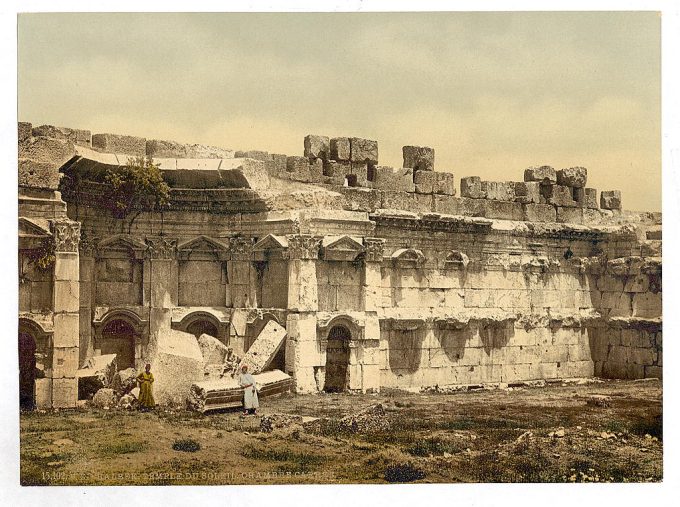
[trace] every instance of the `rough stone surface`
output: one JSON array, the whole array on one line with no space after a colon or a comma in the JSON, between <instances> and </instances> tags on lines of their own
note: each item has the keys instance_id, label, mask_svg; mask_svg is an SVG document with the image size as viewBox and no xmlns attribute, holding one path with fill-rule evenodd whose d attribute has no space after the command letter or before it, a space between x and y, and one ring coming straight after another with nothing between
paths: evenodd
<instances>
[{"instance_id":1,"label":"rough stone surface","mask_svg":"<svg viewBox=\"0 0 680 507\"><path fill-rule=\"evenodd\" d=\"M484 189L483 191L481 178L477 176L472 176L468 177L461 178L461 197L471 198L476 199L481 199L486 198L486 193Z\"/></svg>"},{"instance_id":2,"label":"rough stone surface","mask_svg":"<svg viewBox=\"0 0 680 507\"><path fill-rule=\"evenodd\" d=\"M600 206L602 209L613 210L620 210L622 206L621 203L621 192L618 190L613 190L611 191L602 191L600 198Z\"/></svg>"},{"instance_id":3,"label":"rough stone surface","mask_svg":"<svg viewBox=\"0 0 680 507\"><path fill-rule=\"evenodd\" d=\"M125 135L109 134L103 134L96 134L92 135L92 147L97 150L104 152L136 156L146 156L146 139L138 137Z\"/></svg>"},{"instance_id":4,"label":"rough stone surface","mask_svg":"<svg viewBox=\"0 0 680 507\"><path fill-rule=\"evenodd\" d=\"M545 204L528 204L524 206L524 214L523 219L532 222L556 222L556 210L553 205Z\"/></svg>"},{"instance_id":5,"label":"rough stone surface","mask_svg":"<svg viewBox=\"0 0 680 507\"><path fill-rule=\"evenodd\" d=\"M331 159L337 161L350 161L351 154L350 139L345 137L341 137L339 138L332 138L330 141L330 149Z\"/></svg>"},{"instance_id":6,"label":"rough stone surface","mask_svg":"<svg viewBox=\"0 0 680 507\"><path fill-rule=\"evenodd\" d=\"M158 338L156 355L151 364L151 370L155 379L153 389L156 403L178 405L183 406L190 389L192 383L202 379L204 375L203 368L203 357L195 335L175 330L159 334Z\"/></svg>"},{"instance_id":7,"label":"rough stone surface","mask_svg":"<svg viewBox=\"0 0 680 507\"><path fill-rule=\"evenodd\" d=\"M261 372L267 368L281 347L286 336L286 329L271 319L265 326L246 353L241 362L239 368L243 365L248 365L248 371L252 374L256 374Z\"/></svg>"},{"instance_id":8,"label":"rough stone surface","mask_svg":"<svg viewBox=\"0 0 680 507\"><path fill-rule=\"evenodd\" d=\"M32 135L32 124L27 122L18 122L18 138L19 144L29 139Z\"/></svg>"},{"instance_id":9,"label":"rough stone surface","mask_svg":"<svg viewBox=\"0 0 680 507\"><path fill-rule=\"evenodd\" d=\"M32 137L45 137L57 139L65 141L69 141L77 145L86 146L91 146L91 132L88 130L74 129L63 127L57 127L50 125L43 125L32 129Z\"/></svg>"},{"instance_id":10,"label":"rough stone surface","mask_svg":"<svg viewBox=\"0 0 680 507\"><path fill-rule=\"evenodd\" d=\"M415 192L415 187L414 180L413 169L409 168L395 168L384 166L375 166L374 171L373 188L383 190L402 192Z\"/></svg>"},{"instance_id":11,"label":"rough stone surface","mask_svg":"<svg viewBox=\"0 0 680 507\"><path fill-rule=\"evenodd\" d=\"M525 204L537 204L541 202L540 183L536 182L516 182L514 185L515 201Z\"/></svg>"},{"instance_id":12,"label":"rough stone surface","mask_svg":"<svg viewBox=\"0 0 680 507\"><path fill-rule=\"evenodd\" d=\"M587 181L587 169L584 167L573 167L561 169L557 172L557 184L571 187L584 188Z\"/></svg>"},{"instance_id":13,"label":"rough stone surface","mask_svg":"<svg viewBox=\"0 0 680 507\"><path fill-rule=\"evenodd\" d=\"M437 179L437 174L433 171L420 170L415 172L414 177L415 191L419 193L426 194L433 194Z\"/></svg>"},{"instance_id":14,"label":"rough stone surface","mask_svg":"<svg viewBox=\"0 0 680 507\"><path fill-rule=\"evenodd\" d=\"M524 170L524 181L529 182L534 181L553 184L557 183L557 176L556 172L554 168L549 166L542 166L538 167L530 167Z\"/></svg>"},{"instance_id":15,"label":"rough stone surface","mask_svg":"<svg viewBox=\"0 0 680 507\"><path fill-rule=\"evenodd\" d=\"M373 164L373 165L378 164L378 145L377 141L353 137L354 138L350 138L350 160L353 162L363 162Z\"/></svg>"},{"instance_id":16,"label":"rough stone surface","mask_svg":"<svg viewBox=\"0 0 680 507\"><path fill-rule=\"evenodd\" d=\"M137 375L137 371L133 368L128 368L119 371L114 374L111 386L119 397L132 391L136 387L137 383L136 379Z\"/></svg>"},{"instance_id":17,"label":"rough stone surface","mask_svg":"<svg viewBox=\"0 0 680 507\"><path fill-rule=\"evenodd\" d=\"M110 408L116 406L117 400L114 390L110 388L102 388L96 392L92 400L93 406L100 408Z\"/></svg>"},{"instance_id":18,"label":"rough stone surface","mask_svg":"<svg viewBox=\"0 0 680 507\"><path fill-rule=\"evenodd\" d=\"M433 148L416 146L405 146L402 148L403 160L403 166L406 168L412 168L415 172L420 171L435 171L435 153Z\"/></svg>"},{"instance_id":19,"label":"rough stone surface","mask_svg":"<svg viewBox=\"0 0 680 507\"><path fill-rule=\"evenodd\" d=\"M228 347L221 342L216 338L207 334L203 334L198 337L198 342L202 355L204 368L209 365L221 365L224 363L227 353Z\"/></svg>"},{"instance_id":20,"label":"rough stone surface","mask_svg":"<svg viewBox=\"0 0 680 507\"><path fill-rule=\"evenodd\" d=\"M320 158L327 161L330 157L330 140L327 136L311 135L307 135L304 139L304 156L308 158Z\"/></svg>"},{"instance_id":21,"label":"rough stone surface","mask_svg":"<svg viewBox=\"0 0 680 507\"><path fill-rule=\"evenodd\" d=\"M502 201L513 201L515 198L515 184L512 182L503 182L481 181L481 191L485 194L487 199Z\"/></svg>"},{"instance_id":22,"label":"rough stone surface","mask_svg":"<svg viewBox=\"0 0 680 507\"><path fill-rule=\"evenodd\" d=\"M593 188L584 188L581 196L581 203L583 207L591 209L598 209L597 190Z\"/></svg>"},{"instance_id":23,"label":"rough stone surface","mask_svg":"<svg viewBox=\"0 0 680 507\"><path fill-rule=\"evenodd\" d=\"M354 414L344 417L340 421L340 427L344 430L353 433L364 433L389 431L391 426L387 418L382 404L374 404Z\"/></svg>"}]
</instances>

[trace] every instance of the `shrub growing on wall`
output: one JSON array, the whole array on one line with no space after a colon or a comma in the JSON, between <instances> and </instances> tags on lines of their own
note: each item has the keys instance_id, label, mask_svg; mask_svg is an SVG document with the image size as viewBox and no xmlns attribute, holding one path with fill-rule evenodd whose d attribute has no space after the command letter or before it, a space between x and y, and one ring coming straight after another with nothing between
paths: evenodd
<instances>
[{"instance_id":1,"label":"shrub growing on wall","mask_svg":"<svg viewBox=\"0 0 680 507\"><path fill-rule=\"evenodd\" d=\"M153 163L152 159L144 157L130 158L125 166L108 169L103 179L111 188L104 204L116 218L124 218L133 211L153 211L167 207L169 196L169 187L163 180L159 165Z\"/></svg>"}]
</instances>

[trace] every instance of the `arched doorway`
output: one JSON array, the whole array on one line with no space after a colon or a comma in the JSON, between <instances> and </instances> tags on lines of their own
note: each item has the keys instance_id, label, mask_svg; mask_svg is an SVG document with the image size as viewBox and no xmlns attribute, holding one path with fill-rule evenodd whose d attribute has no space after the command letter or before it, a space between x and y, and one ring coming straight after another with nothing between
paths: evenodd
<instances>
[{"instance_id":1,"label":"arched doorway","mask_svg":"<svg viewBox=\"0 0 680 507\"><path fill-rule=\"evenodd\" d=\"M133 325L122 319L113 319L106 324L102 332L101 351L101 355L112 354L117 354L116 360L118 369L121 370L135 367L135 331Z\"/></svg>"},{"instance_id":2,"label":"arched doorway","mask_svg":"<svg viewBox=\"0 0 680 507\"><path fill-rule=\"evenodd\" d=\"M324 391L329 392L337 392L346 391L348 384L348 368L350 352L349 343L351 339L351 332L345 327L340 325L336 325L329 331L327 341Z\"/></svg>"},{"instance_id":3,"label":"arched doorway","mask_svg":"<svg viewBox=\"0 0 680 507\"><path fill-rule=\"evenodd\" d=\"M36 359L35 355L37 347L35 339L31 334L24 332L19 332L18 339L19 350L20 400L20 409L31 410L35 407L35 395Z\"/></svg>"},{"instance_id":4,"label":"arched doorway","mask_svg":"<svg viewBox=\"0 0 680 507\"><path fill-rule=\"evenodd\" d=\"M216 325L208 320L202 319L198 319L191 322L186 328L186 332L192 334L198 338L203 334L207 334L214 337L218 338L218 330Z\"/></svg>"}]
</instances>

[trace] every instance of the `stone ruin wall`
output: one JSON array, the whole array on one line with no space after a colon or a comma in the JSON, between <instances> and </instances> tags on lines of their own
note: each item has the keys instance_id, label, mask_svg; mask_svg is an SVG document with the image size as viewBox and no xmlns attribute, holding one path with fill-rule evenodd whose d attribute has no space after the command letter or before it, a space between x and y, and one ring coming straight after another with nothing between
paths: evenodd
<instances>
[{"instance_id":1,"label":"stone ruin wall","mask_svg":"<svg viewBox=\"0 0 680 507\"><path fill-rule=\"evenodd\" d=\"M458 197L453 174L434 171L434 149L404 146L404 168L378 166L377 142L355 138L305 137L303 157L192 145L68 129L20 124L19 155L20 215L53 220L65 211L45 196L58 189L59 170L75 156L88 160L89 151L114 155L119 165L129 156L152 156L172 186L172 207L160 216L143 213L132 223L107 218L94 202L67 196L69 219L82 225L79 267L79 341L73 369L98 351L97 327L112 308L128 312L138 321L137 359L152 357L154 336L182 325L182 317L199 308L216 308L219 339L246 348L269 318L274 318L289 330L282 367L295 376L301 391L323 387L326 361L325 345L330 325L340 323L352 331L354 344L349 362L349 389L493 383L592 376L619 378L661 377L661 214L623 212L620 193L586 188L587 173L582 167L558 171L546 166L526 169L522 182L488 182L475 177L462 178ZM49 292L40 289L48 280L37 279L20 287L20 311L26 314L49 311ZM220 172L220 167L245 167L249 185L234 187Z\"/></svg>"}]
</instances>

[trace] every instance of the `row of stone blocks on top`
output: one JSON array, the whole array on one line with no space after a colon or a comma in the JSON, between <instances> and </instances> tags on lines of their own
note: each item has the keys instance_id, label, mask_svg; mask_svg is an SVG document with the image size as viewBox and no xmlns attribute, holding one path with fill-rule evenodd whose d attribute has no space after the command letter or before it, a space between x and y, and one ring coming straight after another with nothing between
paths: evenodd
<instances>
[{"instance_id":1,"label":"row of stone blocks on top","mask_svg":"<svg viewBox=\"0 0 680 507\"><path fill-rule=\"evenodd\" d=\"M598 209L597 190L593 188L586 188L587 176L587 169L583 167L574 167L557 170L549 166L540 166L525 169L523 182L508 181L504 182L483 181L477 176L465 177L461 179L461 196L476 199L486 199L536 205L548 205L564 207L577 207L593 209ZM610 210L621 210L621 195L619 190L601 192L599 207Z\"/></svg>"}]
</instances>

